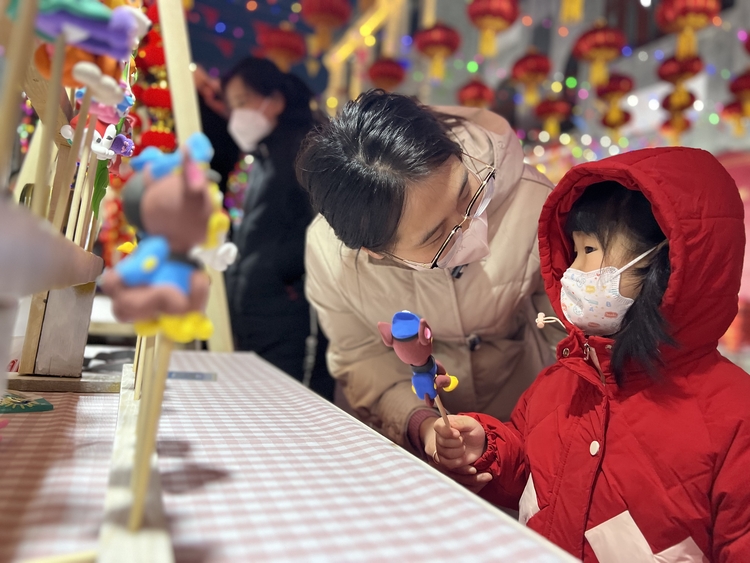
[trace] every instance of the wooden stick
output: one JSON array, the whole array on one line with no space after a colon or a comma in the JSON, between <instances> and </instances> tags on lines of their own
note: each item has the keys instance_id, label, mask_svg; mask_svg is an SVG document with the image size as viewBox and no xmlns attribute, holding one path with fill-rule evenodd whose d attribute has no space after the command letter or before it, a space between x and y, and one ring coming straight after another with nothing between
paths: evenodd
<instances>
[{"instance_id":1,"label":"wooden stick","mask_svg":"<svg viewBox=\"0 0 750 563\"><path fill-rule=\"evenodd\" d=\"M75 235L74 242L83 247L85 243L85 238L84 234L88 231L88 227L87 220L90 220L91 208L91 204L98 160L96 154L92 151L90 157L87 173L87 181L80 201L78 216L75 228Z\"/></svg>"},{"instance_id":2,"label":"wooden stick","mask_svg":"<svg viewBox=\"0 0 750 563\"><path fill-rule=\"evenodd\" d=\"M75 130L70 153L65 166L61 180L61 184L63 188L58 195L58 200L56 204L54 216L50 218L57 231L61 231L62 227L66 220L65 213L67 206L67 201L71 197L70 190L70 186L72 182L77 162L81 152L81 147L83 142L85 129L92 97L91 91L86 90L78 116L78 122ZM93 139L93 133L91 139Z\"/></svg>"},{"instance_id":3,"label":"wooden stick","mask_svg":"<svg viewBox=\"0 0 750 563\"><path fill-rule=\"evenodd\" d=\"M143 518L145 499L151 468L150 460L155 448L162 403L167 377L173 342L167 337L159 335L156 349L156 365L153 375L146 382L148 395L147 404L141 403L139 414L139 420L143 414L142 434L136 438L136 458L134 463L131 483L132 495L132 504L128 526L131 531L135 531L140 528Z\"/></svg>"},{"instance_id":4,"label":"wooden stick","mask_svg":"<svg viewBox=\"0 0 750 563\"><path fill-rule=\"evenodd\" d=\"M83 150L83 154L81 155L79 168L73 195L72 197L65 235L69 240L73 240L76 224L81 203L81 194L87 173L87 165L90 154L95 157L94 153L91 150L91 144L93 140L94 131L95 131L93 122L86 133ZM77 126L81 126L80 120Z\"/></svg>"},{"instance_id":5,"label":"wooden stick","mask_svg":"<svg viewBox=\"0 0 750 563\"><path fill-rule=\"evenodd\" d=\"M449 430L451 427L446 411L443 405L439 395L436 395L435 402L437 406L443 420L446 426Z\"/></svg>"},{"instance_id":6,"label":"wooden stick","mask_svg":"<svg viewBox=\"0 0 750 563\"><path fill-rule=\"evenodd\" d=\"M3 85L2 98L0 102L0 141L0 192L8 189L13 147L15 143L16 129L20 107L20 97L27 69L31 63L31 59L33 52L34 28L38 7L38 0L26 0L20 3L20 10L16 21L13 26L9 45L6 51L5 68L3 74Z\"/></svg>"},{"instance_id":7,"label":"wooden stick","mask_svg":"<svg viewBox=\"0 0 750 563\"><path fill-rule=\"evenodd\" d=\"M66 554L47 557L38 558L26 561L26 563L84 563L95 562L97 557L97 551L95 550L88 551L70 554Z\"/></svg>"},{"instance_id":8,"label":"wooden stick","mask_svg":"<svg viewBox=\"0 0 750 563\"><path fill-rule=\"evenodd\" d=\"M44 111L44 120L45 126L42 131L43 137L41 146L40 159L37 167L34 191L32 197L32 210L37 216L46 218L48 209L50 192L49 179L53 140L57 122L57 118L60 107L60 99L62 92L62 76L65 53L65 33L61 32L55 42L55 48L50 77L48 94Z\"/></svg>"},{"instance_id":9,"label":"wooden stick","mask_svg":"<svg viewBox=\"0 0 750 563\"><path fill-rule=\"evenodd\" d=\"M136 400L140 400L142 394L142 390L144 378L151 377L153 371L156 337L153 336L142 339L143 343L141 349L141 360L139 364L140 372L135 383L134 394Z\"/></svg>"}]
</instances>

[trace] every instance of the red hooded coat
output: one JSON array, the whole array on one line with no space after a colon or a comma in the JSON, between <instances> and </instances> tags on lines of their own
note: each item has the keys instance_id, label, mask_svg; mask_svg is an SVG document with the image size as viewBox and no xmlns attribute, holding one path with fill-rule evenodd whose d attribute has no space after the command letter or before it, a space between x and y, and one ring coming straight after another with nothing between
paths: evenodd
<instances>
[{"instance_id":1,"label":"red hooded coat","mask_svg":"<svg viewBox=\"0 0 750 563\"><path fill-rule=\"evenodd\" d=\"M541 214L539 232L541 264L548 296L570 333L557 347L557 362L544 371L521 398L508 425L482 414L471 414L484 425L488 440L488 450L474 466L494 476L480 495L497 504L519 508L521 521L585 562L634 563L750 562L750 376L717 353L717 343L736 315L745 239L742 202L734 181L714 157L705 151L683 148L641 150L573 168L550 195ZM588 185L610 179L645 194L670 245L671 274L661 310L679 347L662 349L665 365L656 381L641 371L629 370L624 387L618 387L610 368L612 339L586 336L564 319L560 305L560 279L573 260L572 243L563 230L569 210ZM603 374L589 361L586 347L594 348Z\"/></svg>"}]
</instances>

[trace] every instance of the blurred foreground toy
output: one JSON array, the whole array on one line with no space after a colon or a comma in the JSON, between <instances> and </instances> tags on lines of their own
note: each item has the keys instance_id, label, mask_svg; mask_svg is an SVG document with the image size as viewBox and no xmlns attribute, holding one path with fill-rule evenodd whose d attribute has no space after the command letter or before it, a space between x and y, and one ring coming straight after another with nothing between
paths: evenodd
<instances>
[{"instance_id":1,"label":"blurred foreground toy","mask_svg":"<svg viewBox=\"0 0 750 563\"><path fill-rule=\"evenodd\" d=\"M212 194L212 173L207 167L214 151L205 135L199 133L190 137L178 152L166 154L151 146L130 162L135 172L125 184L122 194L125 215L129 223L145 236L132 253L102 276L101 285L104 292L112 298L114 315L122 322L135 322L136 332L141 336L151 336L160 331L173 341L184 343L197 339L206 340L212 335L213 325L204 313L208 298L209 276L189 255L190 250L205 243L214 209Z\"/></svg>"},{"instance_id":2,"label":"blurred foreground toy","mask_svg":"<svg viewBox=\"0 0 750 563\"><path fill-rule=\"evenodd\" d=\"M391 324L383 322L378 322L378 329L385 345L393 348L400 360L410 365L413 374L412 379L412 388L418 397L425 400L426 404L431 407L436 404L447 426L450 427L445 410L438 394L439 389L449 392L456 388L458 384L458 379L447 374L442 364L432 356L432 333L426 321L415 314L408 311L401 311L394 315Z\"/></svg>"}]
</instances>

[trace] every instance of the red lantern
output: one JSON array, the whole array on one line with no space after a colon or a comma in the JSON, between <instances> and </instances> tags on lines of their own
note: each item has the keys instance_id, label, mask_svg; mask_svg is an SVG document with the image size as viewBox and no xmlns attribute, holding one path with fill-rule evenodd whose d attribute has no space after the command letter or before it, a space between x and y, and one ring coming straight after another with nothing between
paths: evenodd
<instances>
[{"instance_id":1,"label":"red lantern","mask_svg":"<svg viewBox=\"0 0 750 563\"><path fill-rule=\"evenodd\" d=\"M663 135L665 135L675 145L679 144L681 135L690 129L691 125L688 119L680 111L671 115L662 125L660 129Z\"/></svg>"},{"instance_id":2,"label":"red lantern","mask_svg":"<svg viewBox=\"0 0 750 563\"><path fill-rule=\"evenodd\" d=\"M256 23L255 27L257 35L257 41L261 48L263 55L275 63L283 72L289 72L292 66L303 59L307 51L304 37L299 33L290 28L280 27L272 27L263 23Z\"/></svg>"},{"instance_id":3,"label":"red lantern","mask_svg":"<svg viewBox=\"0 0 750 563\"><path fill-rule=\"evenodd\" d=\"M742 109L744 117L750 117L750 71L747 71L734 79L730 85L730 90L737 98L742 105Z\"/></svg>"},{"instance_id":4,"label":"red lantern","mask_svg":"<svg viewBox=\"0 0 750 563\"><path fill-rule=\"evenodd\" d=\"M460 45L460 35L452 28L440 23L439 23L428 29L418 31L414 37L414 41L418 50L431 60L430 74L432 78L443 80L445 73L445 59L455 53Z\"/></svg>"},{"instance_id":5,"label":"red lantern","mask_svg":"<svg viewBox=\"0 0 750 563\"><path fill-rule=\"evenodd\" d=\"M561 99L553 100L549 99L543 101L536 107L535 112L537 116L543 123L544 130L553 138L559 137L560 132L560 123L568 119L570 115L572 108L571 104L565 100Z\"/></svg>"},{"instance_id":6,"label":"red lantern","mask_svg":"<svg viewBox=\"0 0 750 563\"><path fill-rule=\"evenodd\" d=\"M313 55L316 55L330 47L332 32L347 23L351 16L351 7L348 0L301 0L301 18L315 30L314 42L315 46Z\"/></svg>"},{"instance_id":7,"label":"red lantern","mask_svg":"<svg viewBox=\"0 0 750 563\"><path fill-rule=\"evenodd\" d=\"M581 21L583 17L584 0L561 0L559 19L561 24L577 23Z\"/></svg>"},{"instance_id":8,"label":"red lantern","mask_svg":"<svg viewBox=\"0 0 750 563\"><path fill-rule=\"evenodd\" d=\"M538 88L544 81L548 75L551 69L551 63L547 56L532 51L522 57L513 65L512 72L512 76L513 80L524 86L524 103L529 106L535 106L539 101L539 95Z\"/></svg>"},{"instance_id":9,"label":"red lantern","mask_svg":"<svg viewBox=\"0 0 750 563\"><path fill-rule=\"evenodd\" d=\"M659 78L675 85L675 88L671 96L675 105L682 105L687 103L691 95L684 86L684 82L701 72L703 68L702 60L698 56L679 60L675 56L666 60L659 66L658 73Z\"/></svg>"},{"instance_id":10,"label":"red lantern","mask_svg":"<svg viewBox=\"0 0 750 563\"><path fill-rule=\"evenodd\" d=\"M372 64L368 72L369 77L375 87L387 91L394 91L403 81L405 77L405 72L402 66L396 60L389 58L381 57Z\"/></svg>"},{"instance_id":11,"label":"red lantern","mask_svg":"<svg viewBox=\"0 0 750 563\"><path fill-rule=\"evenodd\" d=\"M671 113L681 113L692 107L696 99L695 95L688 91L687 92L687 97L675 99L671 94L666 96L662 101L661 106L667 111Z\"/></svg>"},{"instance_id":12,"label":"red lantern","mask_svg":"<svg viewBox=\"0 0 750 563\"><path fill-rule=\"evenodd\" d=\"M469 18L480 31L479 54L486 57L493 57L496 53L495 35L505 30L513 24L519 16L518 0L473 0L467 9Z\"/></svg>"},{"instance_id":13,"label":"red lantern","mask_svg":"<svg viewBox=\"0 0 750 563\"><path fill-rule=\"evenodd\" d=\"M589 81L593 87L608 84L608 74L607 63L619 57L626 43L625 35L622 31L608 26L599 21L596 26L579 37L574 46L573 55L576 59L587 61L591 64Z\"/></svg>"},{"instance_id":14,"label":"red lantern","mask_svg":"<svg viewBox=\"0 0 750 563\"><path fill-rule=\"evenodd\" d=\"M153 127L141 135L141 143L137 151L139 154L145 147L154 146L165 152L173 152L177 146L175 134L170 131L161 129L156 127Z\"/></svg>"},{"instance_id":15,"label":"red lantern","mask_svg":"<svg viewBox=\"0 0 750 563\"><path fill-rule=\"evenodd\" d=\"M721 9L721 0L664 0L657 11L657 22L663 30L669 33L674 32L678 33L675 55L677 59L682 60L695 56L697 52L697 43L695 32L708 25L719 13Z\"/></svg>"},{"instance_id":16,"label":"red lantern","mask_svg":"<svg viewBox=\"0 0 750 563\"><path fill-rule=\"evenodd\" d=\"M750 54L750 34L748 34L747 38L744 43L744 46L747 53Z\"/></svg>"},{"instance_id":17,"label":"red lantern","mask_svg":"<svg viewBox=\"0 0 750 563\"><path fill-rule=\"evenodd\" d=\"M738 100L736 100L724 106L721 114L723 119L731 123L733 127L733 131L736 136L740 137L745 134L745 130L743 122L744 115L743 110L743 104Z\"/></svg>"},{"instance_id":18,"label":"red lantern","mask_svg":"<svg viewBox=\"0 0 750 563\"><path fill-rule=\"evenodd\" d=\"M478 79L473 79L458 90L457 95L460 105L468 107L487 108L491 106L495 99L494 92L488 86Z\"/></svg>"},{"instance_id":19,"label":"red lantern","mask_svg":"<svg viewBox=\"0 0 750 563\"><path fill-rule=\"evenodd\" d=\"M611 74L607 84L597 88L597 96L608 104L608 109L601 122L607 127L616 130L625 124L630 121L630 115L622 110L620 106L621 99L629 92L633 89L633 81L629 76L618 74Z\"/></svg>"}]
</instances>

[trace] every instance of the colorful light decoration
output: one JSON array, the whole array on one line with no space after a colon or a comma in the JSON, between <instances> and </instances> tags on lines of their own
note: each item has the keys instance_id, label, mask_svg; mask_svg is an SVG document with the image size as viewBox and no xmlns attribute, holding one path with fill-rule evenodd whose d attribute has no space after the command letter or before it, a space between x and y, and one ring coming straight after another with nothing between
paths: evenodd
<instances>
[{"instance_id":1,"label":"colorful light decoration","mask_svg":"<svg viewBox=\"0 0 750 563\"><path fill-rule=\"evenodd\" d=\"M461 41L460 35L452 28L438 22L437 24L427 29L421 30L416 33L414 37L414 42L419 52L429 58L431 62L430 69L430 74L432 78L442 80L445 75L445 60L456 52L460 45Z\"/></svg>"},{"instance_id":2,"label":"colorful light decoration","mask_svg":"<svg viewBox=\"0 0 750 563\"><path fill-rule=\"evenodd\" d=\"M254 24L257 41L260 47L259 53L271 60L284 72L289 72L292 66L302 60L307 52L306 43L303 35L294 30L289 26L274 27L260 22Z\"/></svg>"},{"instance_id":3,"label":"colorful light decoration","mask_svg":"<svg viewBox=\"0 0 750 563\"><path fill-rule=\"evenodd\" d=\"M551 63L548 57L531 49L530 52L523 56L513 65L512 72L512 80L524 86L524 103L528 106L534 106L539 103L539 88L549 74L551 67Z\"/></svg>"},{"instance_id":4,"label":"colorful light decoration","mask_svg":"<svg viewBox=\"0 0 750 563\"><path fill-rule=\"evenodd\" d=\"M405 77L405 70L396 60L385 57L381 57L370 66L368 73L371 81L375 87L390 92L394 91L403 81Z\"/></svg>"},{"instance_id":5,"label":"colorful light decoration","mask_svg":"<svg viewBox=\"0 0 750 563\"><path fill-rule=\"evenodd\" d=\"M572 106L568 101L561 99L548 99L541 102L536 106L535 113L538 118L542 121L544 130L554 139L560 136L560 123L566 120L570 117Z\"/></svg>"},{"instance_id":6,"label":"colorful light decoration","mask_svg":"<svg viewBox=\"0 0 750 563\"><path fill-rule=\"evenodd\" d=\"M631 115L623 110L620 105L622 98L632 90L634 84L632 78L621 74L611 74L607 85L597 87L597 96L607 103L607 110L602 119L602 125L616 131L631 120ZM619 133L615 136L619 137Z\"/></svg>"},{"instance_id":7,"label":"colorful light decoration","mask_svg":"<svg viewBox=\"0 0 750 563\"><path fill-rule=\"evenodd\" d=\"M695 32L710 24L720 12L722 3L718 0L663 0L657 9L656 16L657 23L662 30L668 33L678 33L675 54L677 60L684 60L697 55L697 41Z\"/></svg>"},{"instance_id":8,"label":"colorful light decoration","mask_svg":"<svg viewBox=\"0 0 750 563\"><path fill-rule=\"evenodd\" d=\"M301 8L301 18L314 29L312 55L316 56L330 47L333 32L348 22L351 16L351 6L347 0L300 0Z\"/></svg>"},{"instance_id":9,"label":"colorful light decoration","mask_svg":"<svg viewBox=\"0 0 750 563\"><path fill-rule=\"evenodd\" d=\"M493 104L495 97L493 90L479 79L475 78L467 83L457 91L457 96L458 102L464 107L489 108Z\"/></svg>"},{"instance_id":10,"label":"colorful light decoration","mask_svg":"<svg viewBox=\"0 0 750 563\"><path fill-rule=\"evenodd\" d=\"M480 31L479 48L479 54L485 57L493 57L496 53L496 35L507 29L515 22L519 15L518 0L473 0L467 8L468 17Z\"/></svg>"},{"instance_id":11,"label":"colorful light decoration","mask_svg":"<svg viewBox=\"0 0 750 563\"><path fill-rule=\"evenodd\" d=\"M686 104L692 95L688 91L685 86L685 82L703 70L703 63L700 57L694 56L682 60L672 57L663 61L658 69L658 74L659 78L674 85L674 90L670 95L673 105L678 106Z\"/></svg>"},{"instance_id":12,"label":"colorful light decoration","mask_svg":"<svg viewBox=\"0 0 750 563\"><path fill-rule=\"evenodd\" d=\"M573 55L576 59L586 61L591 64L589 78L590 84L594 87L605 85L609 81L607 64L621 55L622 50L626 43L625 35L621 30L608 26L600 20L594 27L581 35L574 44Z\"/></svg>"}]
</instances>

